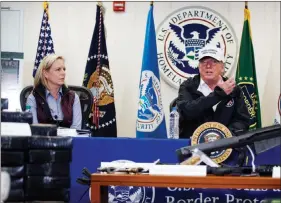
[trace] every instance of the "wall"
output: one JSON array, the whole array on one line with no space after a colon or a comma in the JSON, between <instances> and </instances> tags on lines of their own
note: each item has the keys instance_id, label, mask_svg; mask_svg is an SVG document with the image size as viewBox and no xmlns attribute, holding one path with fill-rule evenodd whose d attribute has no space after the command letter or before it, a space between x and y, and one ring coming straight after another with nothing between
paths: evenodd
<instances>
[{"instance_id":1,"label":"wall","mask_svg":"<svg viewBox=\"0 0 281 203\"><path fill-rule=\"evenodd\" d=\"M103 2L106 9L105 21L107 36L107 45L110 63L111 72L113 79L115 91L115 98L119 136L135 137L135 128L137 111L138 95L138 86L142 61L144 38L149 2L126 2L126 13L116 13L112 11L112 2ZM270 125L273 121L277 107L277 101L280 89L280 2L249 2L249 8L251 12L251 22L256 62L256 67L262 111L263 125ZM50 21L54 46L56 53L65 56L67 68L67 83L73 85L81 85L92 35L95 23L96 6L96 2L51 2L49 7L50 9ZM0 6L8 6L15 8L23 9L24 13L24 61L23 86L33 84L32 72L43 11L43 7L41 2L2 2ZM156 28L164 18L175 10L186 6L197 5L208 7L216 11L226 18L232 25L240 44L244 15L244 2L155 2L154 15ZM166 122L168 123L169 102L176 97L177 91L161 80L162 90L163 104L165 108Z\"/></svg>"}]
</instances>

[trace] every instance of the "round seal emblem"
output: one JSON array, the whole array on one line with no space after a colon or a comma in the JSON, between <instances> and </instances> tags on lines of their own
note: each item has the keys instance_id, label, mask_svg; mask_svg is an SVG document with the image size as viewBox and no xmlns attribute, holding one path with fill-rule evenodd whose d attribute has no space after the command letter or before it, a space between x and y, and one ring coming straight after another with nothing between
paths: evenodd
<instances>
[{"instance_id":1,"label":"round seal emblem","mask_svg":"<svg viewBox=\"0 0 281 203\"><path fill-rule=\"evenodd\" d=\"M111 203L153 203L155 198L155 188L153 187L143 187L123 186L109 186L108 189L108 202ZM134 163L133 161L127 160L117 160L112 162L127 163Z\"/></svg>"},{"instance_id":2,"label":"round seal emblem","mask_svg":"<svg viewBox=\"0 0 281 203\"><path fill-rule=\"evenodd\" d=\"M208 44L212 44L224 50L225 62L225 74L229 75L233 67L236 67L236 59L238 47L237 38L233 29L229 22L225 18L215 11L205 7L197 6L193 6L191 7L185 7L175 11L167 16L160 24L157 29L157 40L158 62L161 75L172 87L179 88L180 84L188 77L193 76L199 73L198 68L198 58L199 50Z\"/></svg>"},{"instance_id":3,"label":"round seal emblem","mask_svg":"<svg viewBox=\"0 0 281 203\"><path fill-rule=\"evenodd\" d=\"M227 127L220 123L216 122L208 122L199 126L194 132L191 139L191 145L196 145L198 144L212 142L221 139L232 137L232 135L230 131ZM217 163L220 163L224 161L231 155L232 149L228 149L220 151L215 151L210 153L210 158Z\"/></svg>"},{"instance_id":4,"label":"round seal emblem","mask_svg":"<svg viewBox=\"0 0 281 203\"><path fill-rule=\"evenodd\" d=\"M232 107L234 104L234 99L232 98L226 105L226 107Z\"/></svg>"},{"instance_id":5,"label":"round seal emblem","mask_svg":"<svg viewBox=\"0 0 281 203\"><path fill-rule=\"evenodd\" d=\"M140 83L140 92L138 108L137 129L138 131L147 132L151 132L155 130L161 123L164 117L161 95L160 90L160 84L159 79L155 76L153 72L151 71L145 70L147 71L142 71Z\"/></svg>"}]
</instances>

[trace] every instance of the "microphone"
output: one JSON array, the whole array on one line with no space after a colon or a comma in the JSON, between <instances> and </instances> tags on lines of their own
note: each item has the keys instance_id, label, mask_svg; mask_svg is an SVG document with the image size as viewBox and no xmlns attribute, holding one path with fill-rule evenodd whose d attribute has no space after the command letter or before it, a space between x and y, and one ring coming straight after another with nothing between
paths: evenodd
<instances>
[{"instance_id":1,"label":"microphone","mask_svg":"<svg viewBox=\"0 0 281 203\"><path fill-rule=\"evenodd\" d=\"M56 126L59 127L58 116L56 114L54 117L56 122Z\"/></svg>"},{"instance_id":2,"label":"microphone","mask_svg":"<svg viewBox=\"0 0 281 203\"><path fill-rule=\"evenodd\" d=\"M56 122L56 126L59 127L61 122L63 121L59 120L58 121L58 117L59 116L55 115L54 116Z\"/></svg>"},{"instance_id":3,"label":"microphone","mask_svg":"<svg viewBox=\"0 0 281 203\"><path fill-rule=\"evenodd\" d=\"M82 185L85 185L90 186L91 184L90 185L90 180L83 177L80 177L76 179L76 182Z\"/></svg>"},{"instance_id":4,"label":"microphone","mask_svg":"<svg viewBox=\"0 0 281 203\"><path fill-rule=\"evenodd\" d=\"M85 167L84 167L82 171L82 174L89 178L91 178L91 174L89 170Z\"/></svg>"},{"instance_id":5,"label":"microphone","mask_svg":"<svg viewBox=\"0 0 281 203\"><path fill-rule=\"evenodd\" d=\"M79 203L84 196L90 188L91 184L91 178L90 180L91 174L90 172L85 166L82 171L82 174L86 176L87 176L87 178L83 177L78 177L76 180L76 182L82 185L87 185L88 187L82 195L78 201L78 203Z\"/></svg>"},{"instance_id":6,"label":"microphone","mask_svg":"<svg viewBox=\"0 0 281 203\"><path fill-rule=\"evenodd\" d=\"M84 167L82 171L82 174L87 177L80 177L76 179L76 182L83 185L89 185L90 187L91 182L90 177L91 179L91 174L89 170L85 167Z\"/></svg>"}]
</instances>

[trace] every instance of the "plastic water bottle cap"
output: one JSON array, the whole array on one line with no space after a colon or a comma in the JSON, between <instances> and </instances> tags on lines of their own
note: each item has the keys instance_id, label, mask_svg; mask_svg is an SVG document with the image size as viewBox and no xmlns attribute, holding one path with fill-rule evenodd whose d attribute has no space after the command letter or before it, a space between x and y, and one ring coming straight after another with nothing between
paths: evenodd
<instances>
[{"instance_id":1,"label":"plastic water bottle cap","mask_svg":"<svg viewBox=\"0 0 281 203\"><path fill-rule=\"evenodd\" d=\"M26 110L30 110L31 108L31 106L27 105L26 108Z\"/></svg>"},{"instance_id":2,"label":"plastic water bottle cap","mask_svg":"<svg viewBox=\"0 0 281 203\"><path fill-rule=\"evenodd\" d=\"M177 110L177 107L173 107L172 110L172 111Z\"/></svg>"}]
</instances>

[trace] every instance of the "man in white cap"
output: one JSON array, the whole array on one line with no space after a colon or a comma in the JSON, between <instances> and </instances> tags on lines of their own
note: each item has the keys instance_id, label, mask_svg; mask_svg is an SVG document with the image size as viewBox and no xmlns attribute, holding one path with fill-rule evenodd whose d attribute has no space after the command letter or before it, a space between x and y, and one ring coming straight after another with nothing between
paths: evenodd
<instances>
[{"instance_id":1,"label":"man in white cap","mask_svg":"<svg viewBox=\"0 0 281 203\"><path fill-rule=\"evenodd\" d=\"M187 138L191 137L196 128L206 122L218 122L223 124L228 127L232 131L239 131L248 130L250 121L250 116L247 109L242 91L238 85L237 87L233 78L227 78L223 77L224 71L224 55L223 51L215 46L210 45L203 48L199 51L199 74L191 78L189 78L180 85L177 101L177 105L180 116L180 138Z\"/></svg>"}]
</instances>

